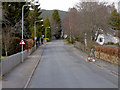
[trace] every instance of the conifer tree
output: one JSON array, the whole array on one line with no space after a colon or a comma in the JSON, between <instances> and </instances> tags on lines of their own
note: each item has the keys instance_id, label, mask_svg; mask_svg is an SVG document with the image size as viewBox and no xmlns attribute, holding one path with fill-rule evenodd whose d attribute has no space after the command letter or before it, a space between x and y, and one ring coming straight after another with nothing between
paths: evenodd
<instances>
[{"instance_id":1,"label":"conifer tree","mask_svg":"<svg viewBox=\"0 0 120 90\"><path fill-rule=\"evenodd\" d=\"M50 26L51 28L50 22L48 16L46 16L46 18L44 22L44 25L46 29L46 38L52 39L51 38L51 30Z\"/></svg>"},{"instance_id":2,"label":"conifer tree","mask_svg":"<svg viewBox=\"0 0 120 90\"><path fill-rule=\"evenodd\" d=\"M42 12L41 13L41 8L39 8L39 5L33 5L34 10L32 11L30 11L28 18L25 20L29 22L26 23L29 25L29 28L28 28L30 32L32 39L34 36L34 25L35 21L38 21L42 19L40 16ZM41 27L42 22L39 23L36 23L36 28L37 26L36 31L38 36L40 33L39 27L40 29Z\"/></svg>"},{"instance_id":3,"label":"conifer tree","mask_svg":"<svg viewBox=\"0 0 120 90\"><path fill-rule=\"evenodd\" d=\"M116 8L111 14L110 21L109 19L109 24L113 30L120 30L120 15L117 11Z\"/></svg>"},{"instance_id":4,"label":"conifer tree","mask_svg":"<svg viewBox=\"0 0 120 90\"><path fill-rule=\"evenodd\" d=\"M61 35L61 20L59 15L58 10L54 10L53 14L52 15L53 24L54 24L52 28L54 31L55 29L54 33L56 34L54 34L57 39L59 39Z\"/></svg>"}]
</instances>

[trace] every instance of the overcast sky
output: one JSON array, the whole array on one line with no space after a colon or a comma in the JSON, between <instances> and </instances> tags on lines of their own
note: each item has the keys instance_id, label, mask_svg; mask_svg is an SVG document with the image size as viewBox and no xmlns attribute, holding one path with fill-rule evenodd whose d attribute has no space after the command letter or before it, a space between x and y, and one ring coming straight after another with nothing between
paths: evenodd
<instances>
[{"instance_id":1,"label":"overcast sky","mask_svg":"<svg viewBox=\"0 0 120 90\"><path fill-rule=\"evenodd\" d=\"M42 5L40 5L42 9L53 10L53 9L57 9L65 11L68 11L68 9L73 7L76 3L80 2L80 0L39 0L39 3ZM112 2L116 2L120 0L101 0L103 1Z\"/></svg>"}]
</instances>

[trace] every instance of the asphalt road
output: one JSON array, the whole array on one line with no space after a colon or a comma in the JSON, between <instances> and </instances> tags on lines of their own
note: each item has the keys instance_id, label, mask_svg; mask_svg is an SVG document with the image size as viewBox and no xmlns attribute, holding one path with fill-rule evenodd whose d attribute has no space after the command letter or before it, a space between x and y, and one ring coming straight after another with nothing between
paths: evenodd
<instances>
[{"instance_id":1,"label":"asphalt road","mask_svg":"<svg viewBox=\"0 0 120 90\"><path fill-rule=\"evenodd\" d=\"M42 58L32 78L28 88L118 88L118 77L117 77L103 69L102 69L99 67L92 63L86 62L86 60L79 55L74 53L73 49L70 48L74 48L73 47L69 45L65 45L63 40L58 40L50 42L49 42L45 48Z\"/></svg>"}]
</instances>

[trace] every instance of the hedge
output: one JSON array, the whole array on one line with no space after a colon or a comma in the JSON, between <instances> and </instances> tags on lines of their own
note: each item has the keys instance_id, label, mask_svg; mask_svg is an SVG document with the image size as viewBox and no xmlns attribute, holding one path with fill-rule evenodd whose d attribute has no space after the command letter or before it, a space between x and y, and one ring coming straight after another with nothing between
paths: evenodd
<instances>
[{"instance_id":1,"label":"hedge","mask_svg":"<svg viewBox=\"0 0 120 90\"><path fill-rule=\"evenodd\" d=\"M95 51L108 54L112 56L115 56L120 58L120 48L111 47L99 46L95 46Z\"/></svg>"},{"instance_id":2,"label":"hedge","mask_svg":"<svg viewBox=\"0 0 120 90\"><path fill-rule=\"evenodd\" d=\"M9 47L8 52L8 56L15 54L19 52L21 52L21 45L19 45L19 44L21 40L19 37L13 37L12 40L12 42ZM24 40L26 44L25 46L24 44L24 50L26 50L27 48L27 50L32 48L33 44L33 40L31 39L24 39ZM5 50L6 49L2 48L2 55L5 56Z\"/></svg>"},{"instance_id":3,"label":"hedge","mask_svg":"<svg viewBox=\"0 0 120 90\"><path fill-rule=\"evenodd\" d=\"M32 48L34 44L34 41L31 39L27 39L25 40L27 43L24 48L25 49L27 50Z\"/></svg>"}]
</instances>

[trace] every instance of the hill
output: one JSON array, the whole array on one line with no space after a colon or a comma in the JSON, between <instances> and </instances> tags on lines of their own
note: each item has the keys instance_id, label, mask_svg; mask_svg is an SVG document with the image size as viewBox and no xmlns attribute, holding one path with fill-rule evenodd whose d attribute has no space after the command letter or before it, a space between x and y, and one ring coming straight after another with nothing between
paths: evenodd
<instances>
[{"instance_id":1,"label":"hill","mask_svg":"<svg viewBox=\"0 0 120 90\"><path fill-rule=\"evenodd\" d=\"M42 10L42 14L40 15L44 20L48 14L49 17L50 16L51 16L54 11L55 10L48 10L42 9L41 12ZM63 19L67 13L67 12L59 10L58 11L61 19Z\"/></svg>"}]
</instances>

